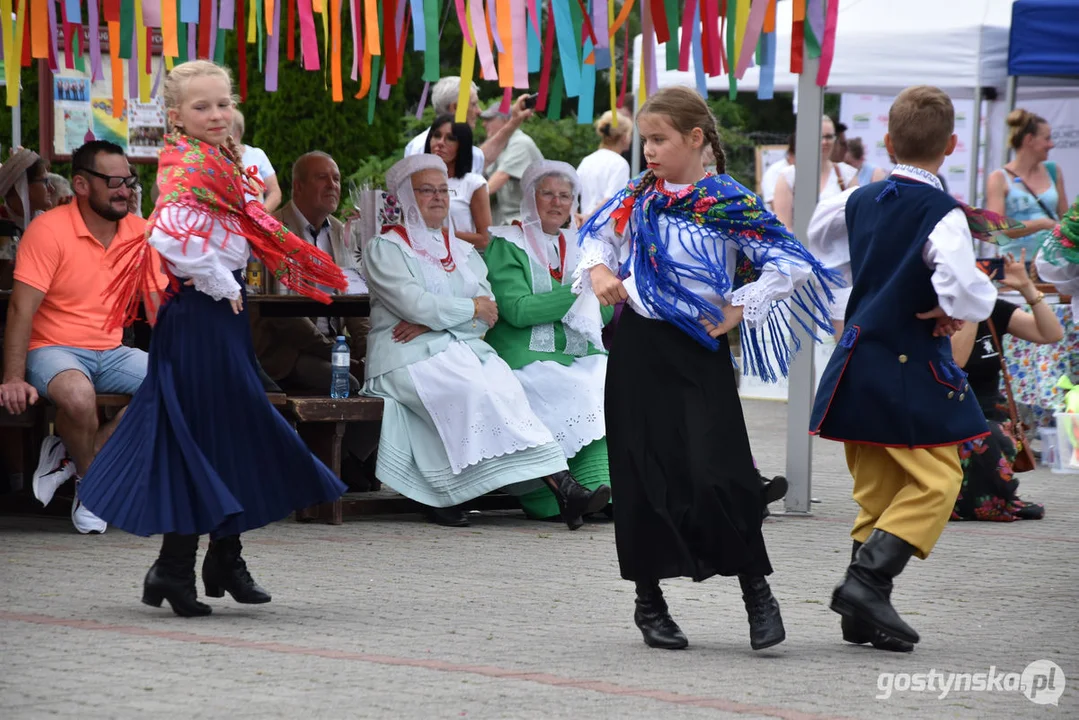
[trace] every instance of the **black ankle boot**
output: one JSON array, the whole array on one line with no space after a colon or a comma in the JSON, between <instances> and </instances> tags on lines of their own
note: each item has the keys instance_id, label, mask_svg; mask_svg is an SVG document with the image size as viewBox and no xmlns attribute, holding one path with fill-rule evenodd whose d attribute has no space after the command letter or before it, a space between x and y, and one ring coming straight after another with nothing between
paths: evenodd
<instances>
[{"instance_id":1,"label":"black ankle boot","mask_svg":"<svg viewBox=\"0 0 1079 720\"><path fill-rule=\"evenodd\" d=\"M754 650L764 649L778 644L785 640L785 632L778 602L774 597L764 576L751 576L739 574L739 580L743 594L743 598L749 619L751 646Z\"/></svg>"},{"instance_id":2,"label":"black ankle boot","mask_svg":"<svg viewBox=\"0 0 1079 720\"><path fill-rule=\"evenodd\" d=\"M592 492L578 483L568 471L561 471L544 479L551 489L557 501L562 519L570 530L575 530L583 525L583 515L601 511L610 502L611 492L609 485L602 485Z\"/></svg>"},{"instance_id":3,"label":"black ankle boot","mask_svg":"<svg viewBox=\"0 0 1079 720\"><path fill-rule=\"evenodd\" d=\"M162 546L158 559L152 566L145 577L142 603L160 608L163 600L167 600L175 614L182 617L206 616L212 613L212 607L198 601L195 583L195 564L198 542L198 535L180 535L172 533L164 535Z\"/></svg>"},{"instance_id":4,"label":"black ankle boot","mask_svg":"<svg viewBox=\"0 0 1079 720\"><path fill-rule=\"evenodd\" d=\"M841 621L842 636L845 641L855 644L870 644L877 649L894 652L911 652L914 648L913 644L894 638L850 617L842 616ZM851 563L853 563L862 544L857 541L853 541Z\"/></svg>"},{"instance_id":5,"label":"black ankle boot","mask_svg":"<svg viewBox=\"0 0 1079 720\"><path fill-rule=\"evenodd\" d=\"M211 541L202 569L202 576L207 597L222 597L226 590L236 602L247 604L258 604L271 602L271 596L253 580L241 555L242 546L238 534Z\"/></svg>"},{"instance_id":6,"label":"black ankle boot","mask_svg":"<svg viewBox=\"0 0 1079 720\"><path fill-rule=\"evenodd\" d=\"M857 554L847 571L844 582L835 588L832 596L831 609L845 617L852 618L890 637L910 643L918 643L919 634L900 618L890 601L893 579L901 573L916 548L894 535L875 529Z\"/></svg>"},{"instance_id":7,"label":"black ankle boot","mask_svg":"<svg viewBox=\"0 0 1079 720\"><path fill-rule=\"evenodd\" d=\"M636 586L636 607L633 619L642 633L644 641L649 647L665 649L683 649L688 646L688 639L671 617L661 591L658 581L637 581Z\"/></svg>"},{"instance_id":8,"label":"black ankle boot","mask_svg":"<svg viewBox=\"0 0 1079 720\"><path fill-rule=\"evenodd\" d=\"M466 516L459 506L453 506L445 508L429 507L425 507L425 513L429 521L435 524L447 527L468 527L470 524Z\"/></svg>"}]
</instances>

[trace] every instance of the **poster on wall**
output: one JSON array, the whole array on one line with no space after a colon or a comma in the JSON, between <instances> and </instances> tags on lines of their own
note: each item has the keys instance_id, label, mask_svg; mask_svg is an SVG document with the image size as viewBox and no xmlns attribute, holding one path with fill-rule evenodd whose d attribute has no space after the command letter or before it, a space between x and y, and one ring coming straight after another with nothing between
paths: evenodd
<instances>
[{"instance_id":1,"label":"poster on wall","mask_svg":"<svg viewBox=\"0 0 1079 720\"><path fill-rule=\"evenodd\" d=\"M105 140L120 146L132 161L154 162L162 145L166 126L163 99L159 93L151 95L145 103L128 95L131 82L129 63L123 63L125 96L119 101L124 105L117 117L113 117L114 103L111 63L103 63L98 77L94 79L89 75L90 63L86 57L74 68L67 68L63 50L65 43L62 34L58 41L60 73L52 74L43 65L39 75L43 81L51 84L52 91L48 96L52 109L41 108L51 122L41 124L42 147L48 149L51 158L65 158L84 143L93 140ZM151 37L151 88L159 90L164 74L160 33L155 30ZM102 27L100 35L102 53L108 53L108 31ZM88 28L82 27L82 47L88 46Z\"/></svg>"}]
</instances>

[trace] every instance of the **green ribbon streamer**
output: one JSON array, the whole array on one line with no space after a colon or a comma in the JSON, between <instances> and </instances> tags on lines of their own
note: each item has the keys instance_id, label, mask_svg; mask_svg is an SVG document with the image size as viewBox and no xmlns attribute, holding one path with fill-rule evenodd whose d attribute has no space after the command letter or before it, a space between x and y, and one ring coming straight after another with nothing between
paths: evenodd
<instances>
[{"instance_id":1,"label":"green ribbon streamer","mask_svg":"<svg viewBox=\"0 0 1079 720\"><path fill-rule=\"evenodd\" d=\"M680 43L679 44L678 31L681 20L679 16L679 5L678 0L665 0L665 5L667 21L670 34L670 39L666 45L666 69L670 71L678 69ZM684 28L682 32L691 32L691 28Z\"/></svg>"},{"instance_id":2,"label":"green ribbon streamer","mask_svg":"<svg viewBox=\"0 0 1079 720\"><path fill-rule=\"evenodd\" d=\"M265 32L264 25L264 9L263 0L256 0L256 20L257 42L258 65L260 73L264 71L263 62L264 64L264 56L263 49Z\"/></svg>"},{"instance_id":3,"label":"green ribbon streamer","mask_svg":"<svg viewBox=\"0 0 1079 720\"><path fill-rule=\"evenodd\" d=\"M178 56L175 62L180 63L188 62L187 47L187 24L178 20L177 25ZM177 18L181 17L181 4L182 0L176 0L177 12Z\"/></svg>"},{"instance_id":4,"label":"green ribbon streamer","mask_svg":"<svg viewBox=\"0 0 1079 720\"><path fill-rule=\"evenodd\" d=\"M582 38L583 19L582 17L579 3L574 0L570 0L569 6L574 29L574 35L573 35L578 64L579 67L582 61L581 52L583 43Z\"/></svg>"},{"instance_id":5,"label":"green ribbon streamer","mask_svg":"<svg viewBox=\"0 0 1079 720\"><path fill-rule=\"evenodd\" d=\"M806 57L814 59L820 58L822 53L821 40L815 36L811 24L808 20L803 23L804 29L804 38ZM823 12L827 14L826 3L822 2Z\"/></svg>"},{"instance_id":6,"label":"green ribbon streamer","mask_svg":"<svg viewBox=\"0 0 1079 720\"><path fill-rule=\"evenodd\" d=\"M121 4L120 27L120 38L119 57L123 59L129 59L132 57L134 33L134 27L135 13L134 0L122 0Z\"/></svg>"},{"instance_id":7,"label":"green ribbon streamer","mask_svg":"<svg viewBox=\"0 0 1079 720\"><path fill-rule=\"evenodd\" d=\"M86 67L85 63L84 50L81 45L81 26L76 26L76 33L73 42L74 62L74 66L79 72L86 73Z\"/></svg>"},{"instance_id":8,"label":"green ribbon streamer","mask_svg":"<svg viewBox=\"0 0 1079 720\"><path fill-rule=\"evenodd\" d=\"M736 26L737 9L739 0L728 0L727 8L726 35L728 68L729 88L729 98L734 101L737 96L737 81L735 71L738 59L735 53L736 39ZM750 0L740 0L747 3Z\"/></svg>"},{"instance_id":9,"label":"green ribbon streamer","mask_svg":"<svg viewBox=\"0 0 1079 720\"><path fill-rule=\"evenodd\" d=\"M556 74L551 87L551 93L549 99L547 113L548 118L555 121L559 120L561 116L564 86L561 65L559 64L556 69Z\"/></svg>"},{"instance_id":10,"label":"green ribbon streamer","mask_svg":"<svg viewBox=\"0 0 1079 720\"><path fill-rule=\"evenodd\" d=\"M373 124L376 102L377 97L381 83L381 56L372 56L372 79L371 86L368 92L368 96L367 121L369 125Z\"/></svg>"},{"instance_id":11,"label":"green ribbon streamer","mask_svg":"<svg viewBox=\"0 0 1079 720\"><path fill-rule=\"evenodd\" d=\"M435 82L440 78L439 27L440 13L439 0L423 0L423 11L425 22L425 40L426 44L424 70L422 79L427 82Z\"/></svg>"},{"instance_id":12,"label":"green ribbon streamer","mask_svg":"<svg viewBox=\"0 0 1079 720\"><path fill-rule=\"evenodd\" d=\"M214 62L219 65L225 65L226 33L226 31L219 29L217 32L217 37L215 47L215 53Z\"/></svg>"}]
</instances>

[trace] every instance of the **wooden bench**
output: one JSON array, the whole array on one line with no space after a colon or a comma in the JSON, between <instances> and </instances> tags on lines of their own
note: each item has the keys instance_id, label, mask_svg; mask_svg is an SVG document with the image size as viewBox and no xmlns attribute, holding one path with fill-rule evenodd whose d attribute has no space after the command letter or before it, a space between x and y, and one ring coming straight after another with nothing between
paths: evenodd
<instances>
[{"instance_id":1,"label":"wooden bench","mask_svg":"<svg viewBox=\"0 0 1079 720\"><path fill-rule=\"evenodd\" d=\"M288 407L298 432L313 453L340 478L341 472L343 439L347 425L351 423L376 423L381 421L383 409L383 399L363 396L338 399L322 396L289 396ZM295 512L298 521L317 521L340 525L343 521L343 503L341 499Z\"/></svg>"}]
</instances>

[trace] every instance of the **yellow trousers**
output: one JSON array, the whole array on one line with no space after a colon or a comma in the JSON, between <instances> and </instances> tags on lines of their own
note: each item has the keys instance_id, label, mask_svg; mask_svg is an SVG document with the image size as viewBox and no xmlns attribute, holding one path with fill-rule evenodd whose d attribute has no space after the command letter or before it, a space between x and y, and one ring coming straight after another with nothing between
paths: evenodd
<instances>
[{"instance_id":1,"label":"yellow trousers","mask_svg":"<svg viewBox=\"0 0 1079 720\"><path fill-rule=\"evenodd\" d=\"M850 536L855 540L864 543L874 529L879 529L902 539L915 547L917 556L923 560L928 556L950 518L963 478L957 446L911 449L847 443L845 448L848 467L854 479L853 497L861 508Z\"/></svg>"}]
</instances>

